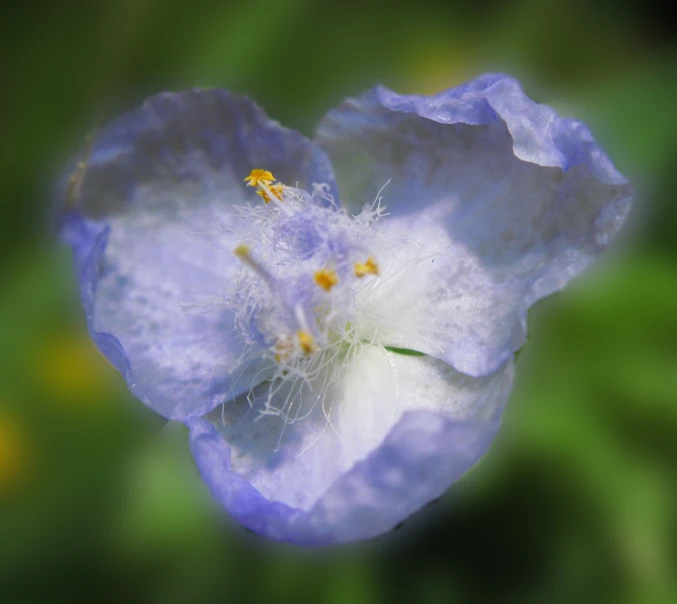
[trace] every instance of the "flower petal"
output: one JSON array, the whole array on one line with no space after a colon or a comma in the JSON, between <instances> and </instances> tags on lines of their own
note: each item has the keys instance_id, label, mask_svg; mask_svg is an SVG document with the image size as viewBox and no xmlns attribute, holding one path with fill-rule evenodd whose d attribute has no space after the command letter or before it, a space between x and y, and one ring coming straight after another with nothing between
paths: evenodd
<instances>
[{"instance_id":1,"label":"flower petal","mask_svg":"<svg viewBox=\"0 0 677 604\"><path fill-rule=\"evenodd\" d=\"M305 386L297 397L286 398L298 385L276 391L279 401L293 401L289 416L299 411L305 418L287 424L278 416L261 414L270 390L262 384L248 400L244 395L204 418L187 422L191 429L191 448L200 471L216 497L242 525L274 539L303 543L331 543L367 538L388 530L442 492L485 453L498 427L499 416L511 390L513 369L510 361L492 375L479 378L467 377L435 358L395 354L374 346L365 346L345 368L328 371L327 376L339 377L325 388Z\"/></svg>"},{"instance_id":2,"label":"flower petal","mask_svg":"<svg viewBox=\"0 0 677 604\"><path fill-rule=\"evenodd\" d=\"M489 74L431 97L400 95L380 87L329 112L319 127L316 139L328 151L339 178L343 206L355 213L389 181L381 196L390 215L377 224L401 251L391 274L407 274L408 282L390 278L391 287L380 288L373 307L380 315L383 336L388 344L419 350L446 360L460 371L477 376L491 373L525 342L527 308L537 300L556 291L588 266L619 230L629 210L633 190L596 143L586 126L575 120L560 118L551 108L531 102L514 79L498 74Z\"/></svg>"},{"instance_id":3,"label":"flower petal","mask_svg":"<svg viewBox=\"0 0 677 604\"><path fill-rule=\"evenodd\" d=\"M123 374L135 395L153 409L172 420L201 415L250 387L253 379L266 379L265 367L241 358L242 348L235 338L232 314L221 304L237 264L231 253L237 242L238 217L232 206L259 200L242 180L256 167L272 171L276 178L306 186L322 181L335 188L331 167L324 152L304 137L273 122L252 101L221 90L191 90L178 93L164 93L147 100L143 106L119 118L96 135L76 207L65 216L63 235L74 249L89 328L101 349ZM193 303L209 312L187 314L183 305Z\"/></svg>"}]
</instances>

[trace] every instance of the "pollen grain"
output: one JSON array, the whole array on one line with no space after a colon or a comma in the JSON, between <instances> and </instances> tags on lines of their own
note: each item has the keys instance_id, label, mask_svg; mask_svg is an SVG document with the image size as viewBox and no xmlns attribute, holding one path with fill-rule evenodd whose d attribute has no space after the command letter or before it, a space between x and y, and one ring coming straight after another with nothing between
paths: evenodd
<instances>
[{"instance_id":1,"label":"pollen grain","mask_svg":"<svg viewBox=\"0 0 677 604\"><path fill-rule=\"evenodd\" d=\"M312 335L308 332L304 330L298 330L297 335L299 345L305 354L310 354L316 350L317 346Z\"/></svg>"},{"instance_id":2,"label":"pollen grain","mask_svg":"<svg viewBox=\"0 0 677 604\"><path fill-rule=\"evenodd\" d=\"M258 186L263 183L267 185L273 182L275 179L271 172L261 169L253 169L248 177L243 180L247 182L247 186Z\"/></svg>"},{"instance_id":3,"label":"pollen grain","mask_svg":"<svg viewBox=\"0 0 677 604\"><path fill-rule=\"evenodd\" d=\"M234 255L239 258L245 258L250 256L250 247L246 244L242 243L237 246L233 251Z\"/></svg>"},{"instance_id":4,"label":"pollen grain","mask_svg":"<svg viewBox=\"0 0 677 604\"><path fill-rule=\"evenodd\" d=\"M319 286L327 292L328 292L339 282L338 276L335 270L328 268L323 269L319 270L314 273L314 279L317 285Z\"/></svg>"},{"instance_id":5,"label":"pollen grain","mask_svg":"<svg viewBox=\"0 0 677 604\"><path fill-rule=\"evenodd\" d=\"M368 275L379 275L379 268L376 262L373 257L369 257L364 263L356 262L354 265L354 273L357 278L362 278Z\"/></svg>"}]
</instances>

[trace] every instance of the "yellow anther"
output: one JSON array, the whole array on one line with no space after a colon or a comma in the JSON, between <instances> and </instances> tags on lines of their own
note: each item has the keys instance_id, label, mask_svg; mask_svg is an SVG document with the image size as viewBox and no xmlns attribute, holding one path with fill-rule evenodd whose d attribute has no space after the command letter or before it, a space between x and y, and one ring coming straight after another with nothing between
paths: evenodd
<instances>
[{"instance_id":1,"label":"yellow anther","mask_svg":"<svg viewBox=\"0 0 677 604\"><path fill-rule=\"evenodd\" d=\"M278 184L268 186L268 190L280 201L284 200L283 199L283 195L284 185L280 183L276 183ZM269 203L271 200L271 198L266 190L262 190L260 189L255 192L264 199L265 203Z\"/></svg>"},{"instance_id":2,"label":"yellow anther","mask_svg":"<svg viewBox=\"0 0 677 604\"><path fill-rule=\"evenodd\" d=\"M243 180L247 182L247 186L257 186L262 183L267 185L273 182L275 179L271 172L261 169L253 169L248 177Z\"/></svg>"},{"instance_id":3,"label":"yellow anther","mask_svg":"<svg viewBox=\"0 0 677 604\"><path fill-rule=\"evenodd\" d=\"M313 352L317 349L313 336L308 332L304 330L298 330L297 335L299 345L305 354L309 354Z\"/></svg>"},{"instance_id":4,"label":"yellow anther","mask_svg":"<svg viewBox=\"0 0 677 604\"><path fill-rule=\"evenodd\" d=\"M233 250L233 254L237 257L242 258L249 257L250 255L250 249L248 245L244 244L240 244Z\"/></svg>"},{"instance_id":5,"label":"yellow anther","mask_svg":"<svg viewBox=\"0 0 677 604\"><path fill-rule=\"evenodd\" d=\"M375 275L379 275L379 268L376 262L373 257L369 257L363 264L358 262L354 264L354 273L357 278L362 278L370 274Z\"/></svg>"},{"instance_id":6,"label":"yellow anther","mask_svg":"<svg viewBox=\"0 0 677 604\"><path fill-rule=\"evenodd\" d=\"M332 289L333 286L337 284L339 280L335 270L327 268L319 270L314 273L314 279L317 285L318 285L323 289L328 292Z\"/></svg>"}]
</instances>

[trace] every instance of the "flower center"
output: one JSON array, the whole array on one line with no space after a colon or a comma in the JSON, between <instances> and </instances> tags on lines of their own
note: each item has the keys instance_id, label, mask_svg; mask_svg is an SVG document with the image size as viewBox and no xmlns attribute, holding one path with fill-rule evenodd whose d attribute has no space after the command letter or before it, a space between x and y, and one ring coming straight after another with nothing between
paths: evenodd
<instances>
[{"instance_id":1,"label":"flower center","mask_svg":"<svg viewBox=\"0 0 677 604\"><path fill-rule=\"evenodd\" d=\"M238 208L248 226L240 233L241 241L233 253L244 265L238 275L237 292L229 304L235 313L236 326L245 342L265 357L272 359L285 374L307 375L360 340L360 311L357 299L361 291L374 285L379 276L379 267L374 247L378 247L378 238L372 224L382 215L381 207L368 207L360 214L353 217L337 207L325 184L314 185L312 192L274 182L273 174L264 170L253 170L245 180L266 203Z\"/></svg>"}]
</instances>

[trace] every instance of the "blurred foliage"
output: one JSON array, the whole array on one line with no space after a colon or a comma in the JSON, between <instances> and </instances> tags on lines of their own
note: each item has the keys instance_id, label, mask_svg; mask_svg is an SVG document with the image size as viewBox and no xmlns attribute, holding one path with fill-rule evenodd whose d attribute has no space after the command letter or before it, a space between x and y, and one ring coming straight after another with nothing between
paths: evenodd
<instances>
[{"instance_id":1,"label":"blurred foliage","mask_svg":"<svg viewBox=\"0 0 677 604\"><path fill-rule=\"evenodd\" d=\"M63 1L59 3L15 3L0 20L4 85L0 126L3 134L0 281L0 590L4 602L108 601L173 602L255 601L390 602L573 602L666 603L677 601L677 243L677 174L674 169L677 152L677 53L668 16L652 3L571 0L387 3L256 0L237 2L182 2L178 0ZM209 497L188 455L184 429L165 423L131 398L120 379L84 336L68 254L47 241L50 189L61 164L91 128L160 89L218 85L253 96L273 117L308 134L325 109L379 81L401 91L434 92L486 70L503 70L522 78L531 96L585 120L640 191L633 221L617 250L568 290L538 304L529 315L530 337L518 359L518 380L499 438L488 455L450 493L390 534L367 543L310 552L260 540L231 523Z\"/></svg>"}]
</instances>

